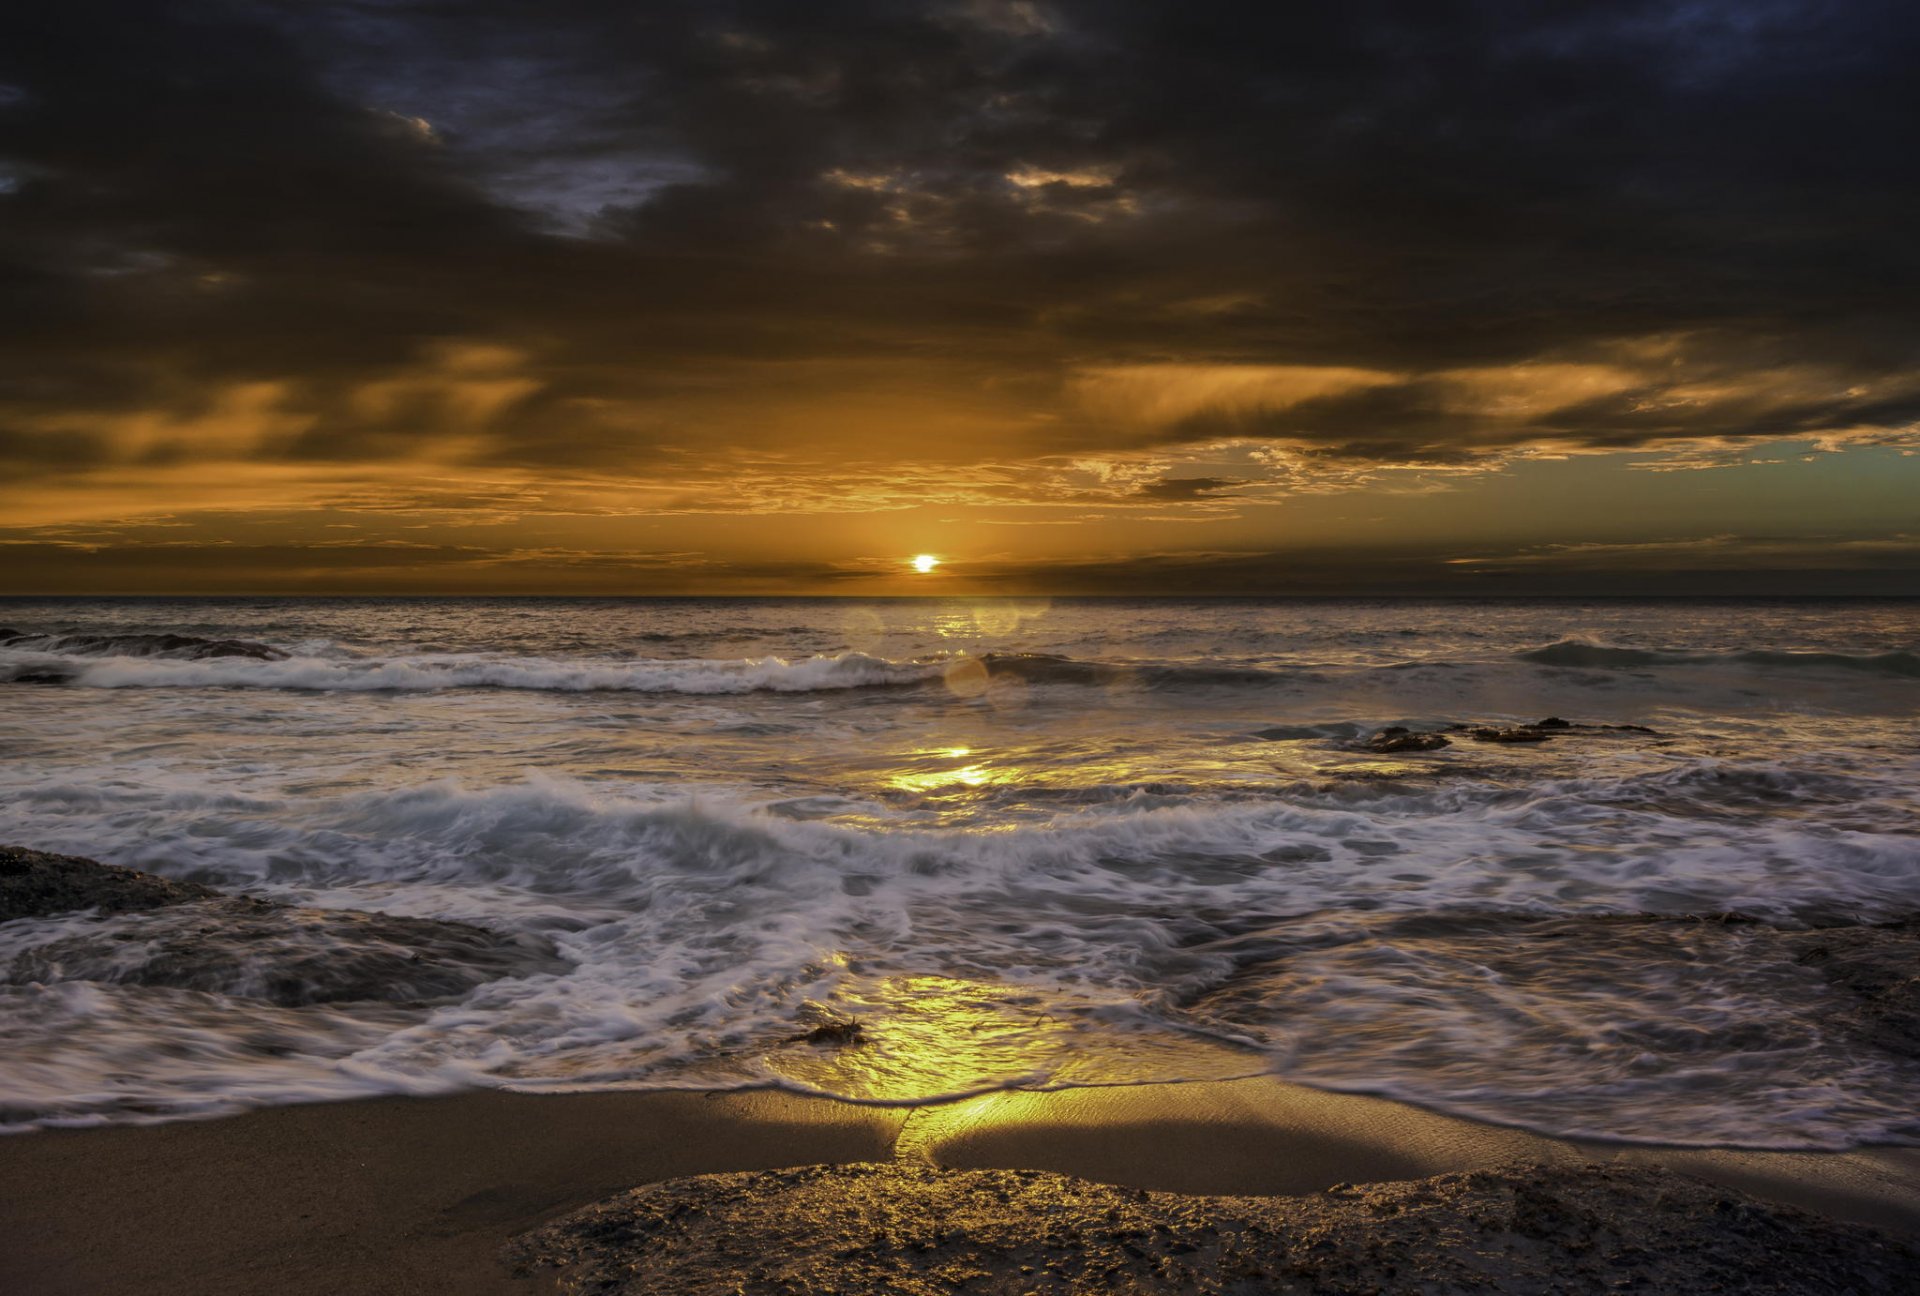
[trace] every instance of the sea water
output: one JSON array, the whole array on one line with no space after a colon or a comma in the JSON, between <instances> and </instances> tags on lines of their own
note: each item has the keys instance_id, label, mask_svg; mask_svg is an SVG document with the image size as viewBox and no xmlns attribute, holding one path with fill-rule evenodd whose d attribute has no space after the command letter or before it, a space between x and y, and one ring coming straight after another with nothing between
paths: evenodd
<instances>
[{"instance_id":1,"label":"sea water","mask_svg":"<svg viewBox=\"0 0 1920 1296\"><path fill-rule=\"evenodd\" d=\"M92 857L288 904L453 920L551 945L557 961L441 1000L374 998L288 1006L248 991L151 984L138 935L84 913L0 925L0 1123L13 1127L171 1118L307 1100L491 1086L525 1089L775 1086L901 1104L990 1090L1275 1075L1563 1134L1781 1148L1920 1141L1920 1044L1888 1033L1886 1011L1823 970L1822 930L1897 936L1920 907L1920 603L1909 601L535 600L0 600L0 842ZM1367 742L1390 725L1449 739L1432 751L1374 752ZM1474 737L1554 718L1536 742Z\"/></svg>"}]
</instances>

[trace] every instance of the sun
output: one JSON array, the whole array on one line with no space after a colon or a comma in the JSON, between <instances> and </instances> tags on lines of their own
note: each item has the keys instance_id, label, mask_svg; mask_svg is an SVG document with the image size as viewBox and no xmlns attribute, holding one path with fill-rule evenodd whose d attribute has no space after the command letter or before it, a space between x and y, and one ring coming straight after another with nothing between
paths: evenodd
<instances>
[{"instance_id":1,"label":"sun","mask_svg":"<svg viewBox=\"0 0 1920 1296\"><path fill-rule=\"evenodd\" d=\"M922 574L929 573L940 565L940 561L936 556L922 553L911 559L911 566L918 572Z\"/></svg>"}]
</instances>

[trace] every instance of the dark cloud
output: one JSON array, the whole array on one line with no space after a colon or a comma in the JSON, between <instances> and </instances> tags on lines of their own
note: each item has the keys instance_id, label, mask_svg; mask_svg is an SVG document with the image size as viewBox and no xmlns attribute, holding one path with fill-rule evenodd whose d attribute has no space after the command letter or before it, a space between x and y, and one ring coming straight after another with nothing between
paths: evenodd
<instances>
[{"instance_id":1,"label":"dark cloud","mask_svg":"<svg viewBox=\"0 0 1920 1296\"><path fill-rule=\"evenodd\" d=\"M1324 545L1257 551L1206 550L1150 552L1069 562L983 564L964 573L1012 593L1230 597L1269 595L1341 597L1360 589L1374 594L1415 597L1753 595L1868 597L1911 595L1920 544L1913 536L1866 543L1707 537L1640 544L1544 546L1511 552L1456 556L1429 544Z\"/></svg>"},{"instance_id":2,"label":"dark cloud","mask_svg":"<svg viewBox=\"0 0 1920 1296\"><path fill-rule=\"evenodd\" d=\"M1186 501L1231 497L1222 495L1228 488L1243 484L1240 479L1208 477L1168 478L1142 484L1135 493L1142 498L1158 501Z\"/></svg>"},{"instance_id":3,"label":"dark cloud","mask_svg":"<svg viewBox=\"0 0 1920 1296\"><path fill-rule=\"evenodd\" d=\"M1911 440L1920 412L1920 245L1910 226L1920 203L1920 15L1894 0L1575 0L1378 0L1310 6L1058 0L668 0L642 5L606 0L24 0L0 15L0 460L22 479L116 466L407 464L647 475L699 455L709 476L737 456L802 444L822 460L1003 464L1239 440L1284 445L1301 474L1318 463L1474 466L1520 450L1687 449L1787 436L1838 444ZM1178 505L1240 483L1195 466L1137 487L1140 498Z\"/></svg>"},{"instance_id":4,"label":"dark cloud","mask_svg":"<svg viewBox=\"0 0 1920 1296\"><path fill-rule=\"evenodd\" d=\"M1179 550L1046 562L999 560L956 564L951 578L1008 593L1233 597L1250 595L1343 596L1357 589L1384 595L1436 596L1714 594L1874 596L1907 594L1920 556L1920 536L1898 535L1869 541L1850 537L1757 539L1711 536L1619 544L1570 544L1457 554L1421 544L1321 545L1283 550ZM119 594L149 594L157 582L181 582L210 593L435 592L465 594L633 593L643 594L780 593L800 586L823 592L861 592L876 573L849 565L809 561L712 561L697 554L494 548L478 545L337 542L308 544L130 543L99 535L60 541L0 539L0 556L19 573L9 594L59 594L79 588Z\"/></svg>"},{"instance_id":5,"label":"dark cloud","mask_svg":"<svg viewBox=\"0 0 1920 1296\"><path fill-rule=\"evenodd\" d=\"M158 582L182 582L199 591L218 593L336 593L385 590L416 592L425 587L444 593L511 594L623 592L689 594L718 587L733 593L780 593L800 584L830 589L873 574L825 561L718 561L687 553L495 548L482 545L345 541L295 544L167 542L129 543L113 537L80 536L63 541L0 538L0 558L18 570L9 594L55 594L79 588L108 593L149 594Z\"/></svg>"}]
</instances>

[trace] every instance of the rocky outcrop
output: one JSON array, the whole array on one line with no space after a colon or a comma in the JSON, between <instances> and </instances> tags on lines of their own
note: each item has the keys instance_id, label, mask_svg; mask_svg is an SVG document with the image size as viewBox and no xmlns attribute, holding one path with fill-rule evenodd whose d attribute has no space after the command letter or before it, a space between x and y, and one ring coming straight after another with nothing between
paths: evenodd
<instances>
[{"instance_id":1,"label":"rocky outcrop","mask_svg":"<svg viewBox=\"0 0 1920 1296\"><path fill-rule=\"evenodd\" d=\"M1438 733L1413 731L1401 726L1388 726L1370 736L1362 745L1365 750L1376 753L1387 754L1436 750L1450 745L1449 739Z\"/></svg>"},{"instance_id":2,"label":"rocky outcrop","mask_svg":"<svg viewBox=\"0 0 1920 1296\"><path fill-rule=\"evenodd\" d=\"M22 951L8 966L5 979L16 984L82 980L187 989L295 1006L361 1000L410 1002L459 996L492 979L565 969L550 943L517 940L459 922L288 906L241 897L183 904L86 928Z\"/></svg>"},{"instance_id":3,"label":"rocky outcrop","mask_svg":"<svg viewBox=\"0 0 1920 1296\"><path fill-rule=\"evenodd\" d=\"M946 1296L954 1292L1058 1296L1121 1292L1140 1296L1416 1292L1434 1296L1498 1293L1729 1292L1805 1296L1910 1292L1920 1254L1903 1242L1653 1168L1622 1165L1523 1166L1329 1190L1306 1198L1214 1198L1139 1191L1034 1171L957 1171L897 1162L698 1176L641 1187L518 1238L508 1249L508 1263L522 1273L557 1267L563 1291L603 1295L752 1296L818 1292L849 1296Z\"/></svg>"},{"instance_id":4,"label":"rocky outcrop","mask_svg":"<svg viewBox=\"0 0 1920 1296\"><path fill-rule=\"evenodd\" d=\"M61 855L12 846L0 846L0 922L90 909L105 914L150 910L187 901L218 896L212 888L100 863L80 857Z\"/></svg>"},{"instance_id":5,"label":"rocky outcrop","mask_svg":"<svg viewBox=\"0 0 1920 1296\"><path fill-rule=\"evenodd\" d=\"M1486 743L1535 743L1548 741L1553 735L1543 729L1533 726L1477 726L1467 729L1467 735L1475 741Z\"/></svg>"},{"instance_id":6,"label":"rocky outcrop","mask_svg":"<svg viewBox=\"0 0 1920 1296\"><path fill-rule=\"evenodd\" d=\"M0 981L13 984L89 981L186 989L295 1006L358 1000L417 1001L455 997L493 979L562 970L569 965L545 939L506 936L461 922L364 912L291 906L73 857L0 847L0 919L55 918L30 930L6 929L0 945Z\"/></svg>"},{"instance_id":7,"label":"rocky outcrop","mask_svg":"<svg viewBox=\"0 0 1920 1296\"><path fill-rule=\"evenodd\" d=\"M1654 729L1634 724L1597 724L1573 722L1557 716L1549 716L1535 722L1515 724L1486 724L1450 723L1441 731L1411 729L1405 726L1387 726L1352 744L1352 749L1377 754L1433 751L1451 745L1449 735L1462 736L1475 742L1495 744L1537 744L1564 737L1585 737L1633 733L1655 735ZM1256 736L1269 738L1318 737L1316 730L1295 728L1260 731Z\"/></svg>"}]
</instances>

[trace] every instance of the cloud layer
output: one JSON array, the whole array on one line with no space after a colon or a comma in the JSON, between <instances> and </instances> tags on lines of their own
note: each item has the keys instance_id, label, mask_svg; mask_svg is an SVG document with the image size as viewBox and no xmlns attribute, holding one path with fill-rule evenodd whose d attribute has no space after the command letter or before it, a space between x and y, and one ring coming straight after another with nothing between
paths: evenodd
<instances>
[{"instance_id":1,"label":"cloud layer","mask_svg":"<svg viewBox=\"0 0 1920 1296\"><path fill-rule=\"evenodd\" d=\"M1130 534L1142 517L1240 529L1210 537L1238 554L1287 550L1287 526L1258 520L1311 494L1454 491L1522 463L1618 457L1638 468L1715 467L1843 451L1905 473L1920 439L1920 167L1920 17L1902 3L1438 0L1310 6L965 0L663 2L75 0L10 6L0 22L0 500L20 555L72 548L53 528L101 525L128 546L167 516L205 545L245 543L248 517L305 546L350 529L361 545L468 543L448 528L496 527L487 552L626 555L630 574L667 569L633 555L697 553L676 571L773 571L779 543L721 552L678 526L595 542L579 519L832 515L800 584L854 571L893 545L856 515L905 511L965 521L983 565L992 528L1081 523L1077 550L1035 540L1009 562L1096 567L1166 550ZM1853 535L1837 515L1806 518L1795 535ZM1644 539L1690 534L1687 519L1659 518ZM1533 537L1547 547L1616 539L1571 532ZM1757 501L1741 532L1779 534Z\"/></svg>"}]
</instances>

